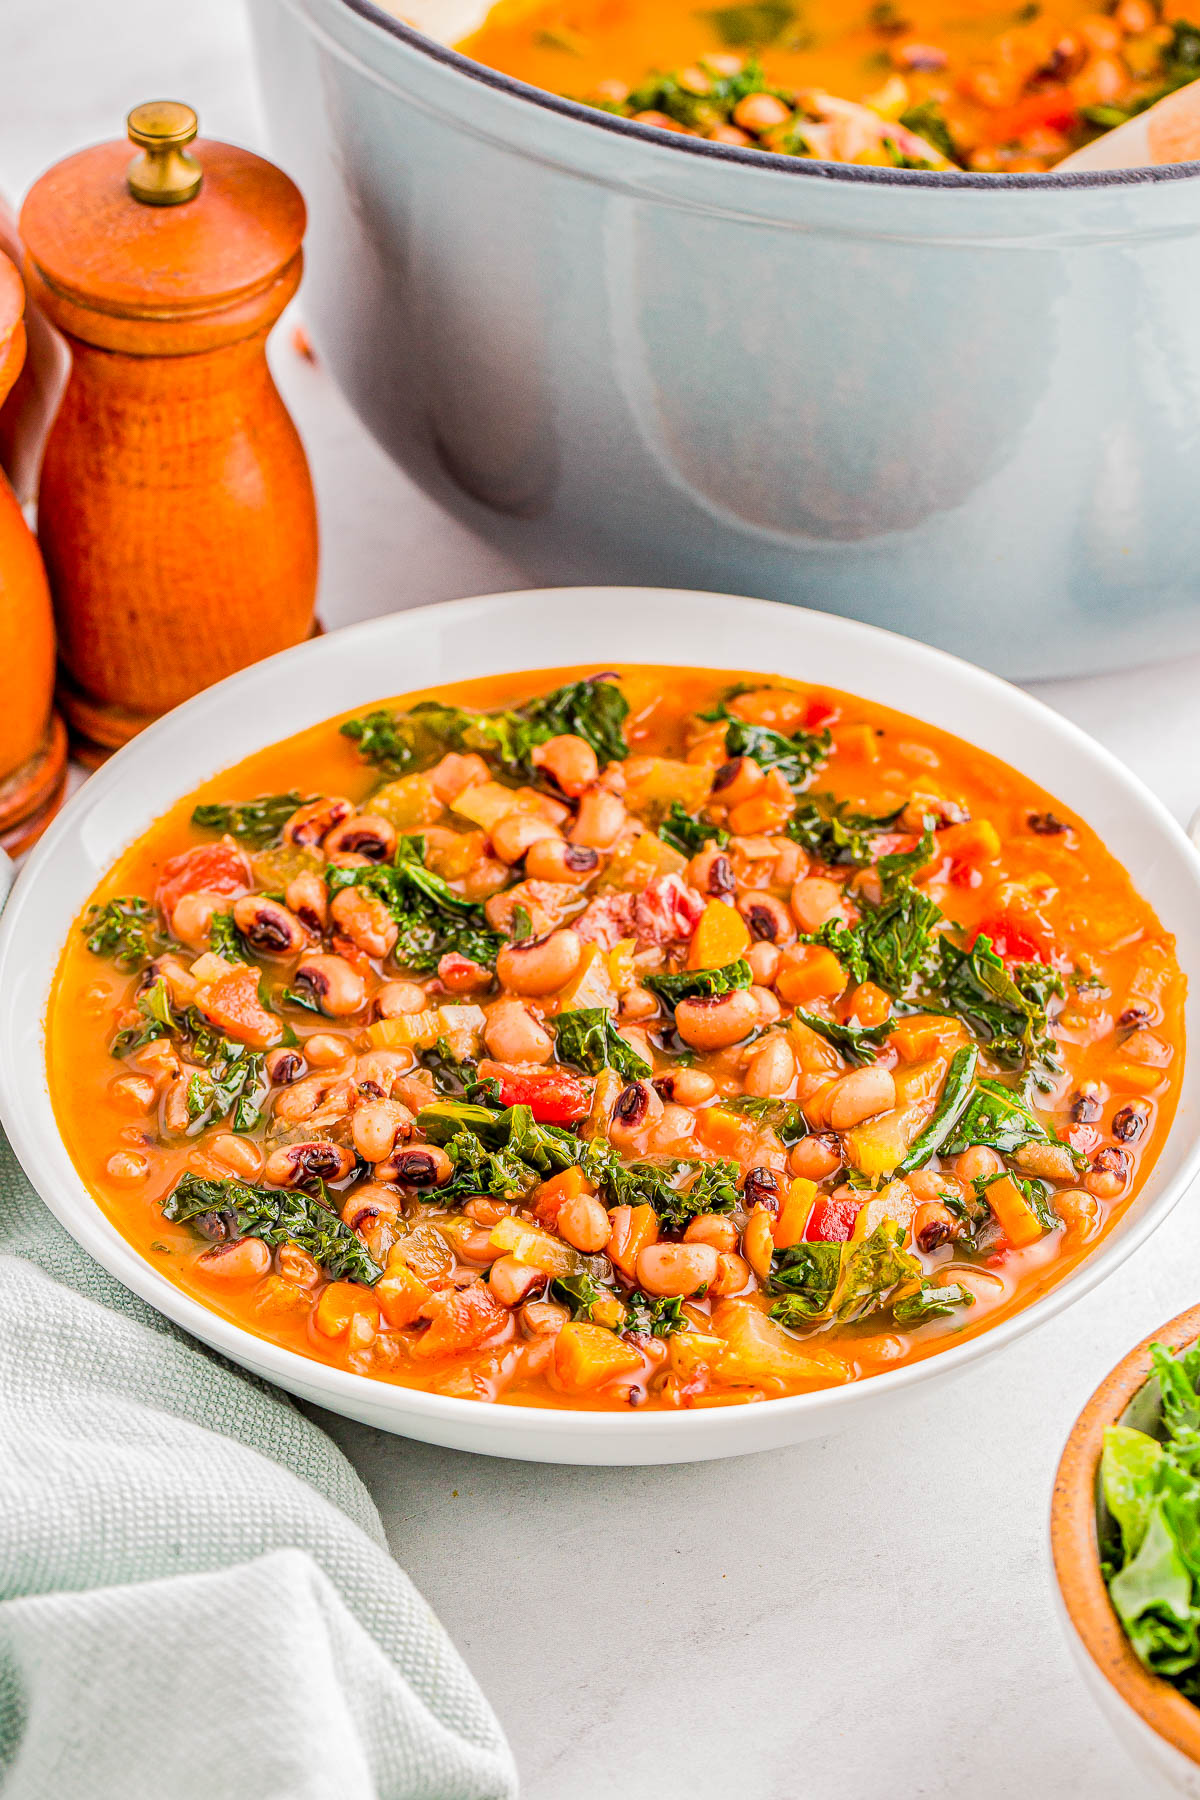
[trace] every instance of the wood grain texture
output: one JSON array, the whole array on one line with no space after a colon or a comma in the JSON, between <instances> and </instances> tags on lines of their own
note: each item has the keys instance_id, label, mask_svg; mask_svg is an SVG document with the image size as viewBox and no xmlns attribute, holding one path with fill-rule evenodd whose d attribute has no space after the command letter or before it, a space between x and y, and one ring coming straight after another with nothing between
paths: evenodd
<instances>
[{"instance_id":1,"label":"wood grain texture","mask_svg":"<svg viewBox=\"0 0 1200 1800\"><path fill-rule=\"evenodd\" d=\"M37 545L8 482L0 472L0 835L38 813L41 826L57 804L64 764L64 746L50 730L54 664L54 632L49 589ZM0 405L5 400L21 368L25 356L24 290L12 262L0 255Z\"/></svg>"},{"instance_id":2,"label":"wood grain texture","mask_svg":"<svg viewBox=\"0 0 1200 1800\"><path fill-rule=\"evenodd\" d=\"M317 572L316 506L302 443L267 369L266 337L300 281L304 205L294 185L269 163L226 145L198 142L206 180L196 199L171 210L142 206L123 189L129 144L105 144L70 158L36 183L21 213L32 296L69 342L72 371L44 451L38 529L58 621L62 705L74 730L102 748L122 743L157 715L241 667L303 640L311 631Z\"/></svg>"}]
</instances>

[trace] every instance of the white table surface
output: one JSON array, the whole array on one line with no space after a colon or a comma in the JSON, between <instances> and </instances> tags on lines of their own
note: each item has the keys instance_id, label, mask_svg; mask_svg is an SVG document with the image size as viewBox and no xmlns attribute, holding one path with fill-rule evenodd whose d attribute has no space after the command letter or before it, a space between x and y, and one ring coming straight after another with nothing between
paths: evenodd
<instances>
[{"instance_id":1,"label":"white table surface","mask_svg":"<svg viewBox=\"0 0 1200 1800\"><path fill-rule=\"evenodd\" d=\"M1069 1662L1053 1612L1046 1535L1048 1501L1058 1452L1074 1415L1105 1371L1138 1339L1200 1296L1200 1198L1195 1191L1109 1284L1008 1352L882 1426L766 1456L670 1469L586 1470L492 1461L406 1442L329 1417L325 1422L361 1471L379 1505L394 1549L458 1642L511 1736L528 1800L824 1800L1074 1799L1123 1800L1150 1790L1112 1738ZM195 104L205 133L267 149L237 0L176 6L155 0L6 0L0 11L0 190L17 200L42 168L78 146L118 134L128 106L163 93ZM313 461L323 528L321 612L327 627L433 600L524 585L520 572L425 500L367 437L323 371L294 354L286 322L275 337L274 364ZM1200 799L1200 657L1160 667L1044 687L1042 695L1120 754L1185 820Z\"/></svg>"}]
</instances>

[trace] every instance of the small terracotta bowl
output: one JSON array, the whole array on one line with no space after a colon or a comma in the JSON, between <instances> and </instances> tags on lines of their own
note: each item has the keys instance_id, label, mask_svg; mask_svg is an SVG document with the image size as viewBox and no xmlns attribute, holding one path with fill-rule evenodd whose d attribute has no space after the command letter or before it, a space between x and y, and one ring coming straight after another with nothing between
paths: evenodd
<instances>
[{"instance_id":1,"label":"small terracotta bowl","mask_svg":"<svg viewBox=\"0 0 1200 1800\"><path fill-rule=\"evenodd\" d=\"M1122 1422L1129 1407L1152 1373L1151 1342L1177 1349L1200 1340L1199 1305L1184 1312L1145 1339L1116 1366L1091 1397L1073 1427L1057 1471L1051 1513L1051 1547L1066 1638L1089 1687L1141 1770L1156 1772L1173 1790L1200 1799L1200 1710L1166 1682L1150 1674L1137 1659L1112 1608L1101 1571L1097 1527L1098 1475L1105 1426Z\"/></svg>"}]
</instances>

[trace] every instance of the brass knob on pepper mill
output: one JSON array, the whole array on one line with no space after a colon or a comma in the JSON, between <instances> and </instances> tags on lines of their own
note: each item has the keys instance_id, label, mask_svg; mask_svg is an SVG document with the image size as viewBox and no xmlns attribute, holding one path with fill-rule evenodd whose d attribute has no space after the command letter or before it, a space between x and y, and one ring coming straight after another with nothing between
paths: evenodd
<instances>
[{"instance_id":1,"label":"brass knob on pepper mill","mask_svg":"<svg viewBox=\"0 0 1200 1800\"><path fill-rule=\"evenodd\" d=\"M67 338L73 361L70 379L46 445L39 498L39 534L53 593L60 645L60 704L86 756L117 747L162 712L233 671L303 639L312 631L317 561L316 508L302 444L267 369L266 337L300 282L305 211L298 189L278 168L245 150L195 136L195 114L177 102L152 102L131 112L128 139L91 147L64 160L38 179L19 219L32 295Z\"/></svg>"}]
</instances>

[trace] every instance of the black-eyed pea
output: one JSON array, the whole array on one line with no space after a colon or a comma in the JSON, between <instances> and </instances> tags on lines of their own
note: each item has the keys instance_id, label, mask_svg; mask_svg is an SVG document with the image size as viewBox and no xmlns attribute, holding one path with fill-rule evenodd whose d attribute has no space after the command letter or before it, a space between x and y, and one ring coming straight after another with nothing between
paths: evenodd
<instances>
[{"instance_id":1,"label":"black-eyed pea","mask_svg":"<svg viewBox=\"0 0 1200 1800\"><path fill-rule=\"evenodd\" d=\"M551 995L562 988L577 972L583 953L583 943L574 931L564 928L542 937L505 945L498 953L496 967L497 976L503 987L515 994L534 997Z\"/></svg>"},{"instance_id":2,"label":"black-eyed pea","mask_svg":"<svg viewBox=\"0 0 1200 1800\"><path fill-rule=\"evenodd\" d=\"M716 1082L704 1071L680 1067L653 1077L653 1086L664 1100L688 1107L696 1107L711 1099L716 1091Z\"/></svg>"},{"instance_id":3,"label":"black-eyed pea","mask_svg":"<svg viewBox=\"0 0 1200 1800\"><path fill-rule=\"evenodd\" d=\"M354 809L351 802L343 797L335 796L320 799L306 804L293 813L284 826L282 836L285 843L311 847L318 846L335 826L353 814Z\"/></svg>"},{"instance_id":4,"label":"black-eyed pea","mask_svg":"<svg viewBox=\"0 0 1200 1800\"><path fill-rule=\"evenodd\" d=\"M623 1019L634 1021L647 1019L655 1016L659 1009L657 998L647 988L635 986L622 993L620 1003L620 1014Z\"/></svg>"},{"instance_id":5,"label":"black-eyed pea","mask_svg":"<svg viewBox=\"0 0 1200 1800\"><path fill-rule=\"evenodd\" d=\"M779 1000L769 987L753 984L748 991L755 1000L759 1010L759 1025L765 1026L775 1023L782 1015L782 1008Z\"/></svg>"},{"instance_id":6,"label":"black-eyed pea","mask_svg":"<svg viewBox=\"0 0 1200 1800\"><path fill-rule=\"evenodd\" d=\"M492 847L497 857L510 866L520 861L534 845L543 840L561 840L561 835L555 826L545 819L526 813L514 812L500 820L491 830Z\"/></svg>"},{"instance_id":7,"label":"black-eyed pea","mask_svg":"<svg viewBox=\"0 0 1200 1800\"><path fill-rule=\"evenodd\" d=\"M318 954L302 957L295 974L294 983L312 994L323 1012L334 1017L350 1016L360 1011L365 1003L366 991L364 979L344 958L334 955Z\"/></svg>"},{"instance_id":8,"label":"black-eyed pea","mask_svg":"<svg viewBox=\"0 0 1200 1800\"><path fill-rule=\"evenodd\" d=\"M1092 1160L1091 1168L1084 1181L1085 1188L1098 1198L1108 1200L1117 1198L1126 1188L1132 1168L1132 1158L1129 1152L1109 1145L1096 1153Z\"/></svg>"},{"instance_id":9,"label":"black-eyed pea","mask_svg":"<svg viewBox=\"0 0 1200 1800\"><path fill-rule=\"evenodd\" d=\"M1171 1059L1171 1047L1156 1033L1145 1027L1141 1027L1130 1032L1121 1045L1121 1053L1127 1060L1152 1068L1165 1068Z\"/></svg>"},{"instance_id":10,"label":"black-eyed pea","mask_svg":"<svg viewBox=\"0 0 1200 1800\"><path fill-rule=\"evenodd\" d=\"M788 907L779 899L768 893L750 890L739 895L735 906L748 927L752 941L772 945L790 944L796 936L796 927Z\"/></svg>"},{"instance_id":11,"label":"black-eyed pea","mask_svg":"<svg viewBox=\"0 0 1200 1800\"><path fill-rule=\"evenodd\" d=\"M834 1173L842 1161L841 1149L837 1138L832 1134L812 1134L800 1139L790 1150L788 1158L788 1170L791 1175L819 1182Z\"/></svg>"},{"instance_id":12,"label":"black-eyed pea","mask_svg":"<svg viewBox=\"0 0 1200 1800\"><path fill-rule=\"evenodd\" d=\"M305 1040L303 1048L306 1060L315 1068L323 1069L337 1066L347 1061L352 1054L352 1047L348 1039L333 1033L314 1033Z\"/></svg>"},{"instance_id":13,"label":"black-eyed pea","mask_svg":"<svg viewBox=\"0 0 1200 1800\"><path fill-rule=\"evenodd\" d=\"M522 1001L511 998L496 1001L487 1009L484 1038L489 1054L499 1062L545 1064L553 1055L553 1039Z\"/></svg>"},{"instance_id":14,"label":"black-eyed pea","mask_svg":"<svg viewBox=\"0 0 1200 1800\"><path fill-rule=\"evenodd\" d=\"M684 1234L684 1241L708 1244L720 1254L735 1250L738 1243L737 1228L728 1216L710 1213L698 1215L689 1222Z\"/></svg>"},{"instance_id":15,"label":"black-eyed pea","mask_svg":"<svg viewBox=\"0 0 1200 1800\"><path fill-rule=\"evenodd\" d=\"M451 1179L453 1167L448 1156L440 1147L426 1144L412 1147L399 1153L394 1159L396 1166L396 1180L419 1191L426 1191L443 1185Z\"/></svg>"},{"instance_id":16,"label":"black-eyed pea","mask_svg":"<svg viewBox=\"0 0 1200 1800\"><path fill-rule=\"evenodd\" d=\"M268 1078L273 1085L285 1086L296 1082L305 1070L305 1059L297 1048L277 1048L267 1053L265 1060L265 1070Z\"/></svg>"},{"instance_id":17,"label":"black-eyed pea","mask_svg":"<svg viewBox=\"0 0 1200 1800\"><path fill-rule=\"evenodd\" d=\"M519 1307L545 1285L548 1278L544 1271L520 1262L514 1257L505 1255L491 1263L488 1279L490 1290L500 1304L509 1308Z\"/></svg>"},{"instance_id":18,"label":"black-eyed pea","mask_svg":"<svg viewBox=\"0 0 1200 1800\"><path fill-rule=\"evenodd\" d=\"M531 879L573 885L586 884L599 869L601 860L599 851L588 846L565 842L559 834L541 837L531 845L525 856L525 872Z\"/></svg>"},{"instance_id":19,"label":"black-eyed pea","mask_svg":"<svg viewBox=\"0 0 1200 1800\"><path fill-rule=\"evenodd\" d=\"M398 1145L405 1143L412 1137L413 1116L407 1107L397 1100L385 1098L357 1107L350 1124L355 1148L365 1161L375 1164L389 1159Z\"/></svg>"},{"instance_id":20,"label":"black-eyed pea","mask_svg":"<svg viewBox=\"0 0 1200 1800\"><path fill-rule=\"evenodd\" d=\"M479 1195L464 1203L462 1210L465 1216L471 1219L478 1225L493 1228L499 1220L513 1212L512 1203L487 1196Z\"/></svg>"},{"instance_id":21,"label":"black-eyed pea","mask_svg":"<svg viewBox=\"0 0 1200 1800\"><path fill-rule=\"evenodd\" d=\"M663 1102L650 1081L638 1079L626 1083L618 1095L613 1107L608 1130L609 1140L617 1150L635 1151L640 1148L647 1132L657 1125L663 1114Z\"/></svg>"},{"instance_id":22,"label":"black-eyed pea","mask_svg":"<svg viewBox=\"0 0 1200 1800\"><path fill-rule=\"evenodd\" d=\"M334 1181L344 1178L354 1165L354 1155L345 1147L320 1138L305 1143L282 1146L268 1154L263 1172L264 1180L270 1185L284 1187L300 1187L313 1180Z\"/></svg>"},{"instance_id":23,"label":"black-eyed pea","mask_svg":"<svg viewBox=\"0 0 1200 1800\"><path fill-rule=\"evenodd\" d=\"M973 1146L955 1156L953 1167L954 1173L968 1186L977 1181L987 1179L1002 1174L1006 1168L1003 1160L997 1152L985 1146Z\"/></svg>"},{"instance_id":24,"label":"black-eyed pea","mask_svg":"<svg viewBox=\"0 0 1200 1800\"><path fill-rule=\"evenodd\" d=\"M331 916L340 933L368 956L380 959L386 957L396 943L399 929L386 904L379 896L356 887L347 887L335 894L330 907Z\"/></svg>"},{"instance_id":25,"label":"black-eyed pea","mask_svg":"<svg viewBox=\"0 0 1200 1800\"><path fill-rule=\"evenodd\" d=\"M304 1288L314 1288L321 1278L321 1269L313 1257L299 1246L293 1243L285 1243L276 1250L276 1263L279 1274L292 1284Z\"/></svg>"},{"instance_id":26,"label":"black-eyed pea","mask_svg":"<svg viewBox=\"0 0 1200 1800\"><path fill-rule=\"evenodd\" d=\"M927 1254L960 1235L962 1227L961 1220L941 1200L924 1200L916 1207L911 1224L912 1239L921 1252Z\"/></svg>"},{"instance_id":27,"label":"black-eyed pea","mask_svg":"<svg viewBox=\"0 0 1200 1800\"><path fill-rule=\"evenodd\" d=\"M757 1206L752 1210L743 1230L741 1250L743 1256L759 1280L765 1284L769 1279L774 1248L773 1229L773 1214L764 1206Z\"/></svg>"},{"instance_id":28,"label":"black-eyed pea","mask_svg":"<svg viewBox=\"0 0 1200 1800\"><path fill-rule=\"evenodd\" d=\"M571 798L579 797L598 780L600 770L595 751L586 740L575 734L561 734L535 747L531 755L533 765L546 771L564 794Z\"/></svg>"},{"instance_id":29,"label":"black-eyed pea","mask_svg":"<svg viewBox=\"0 0 1200 1800\"><path fill-rule=\"evenodd\" d=\"M207 1144L208 1152L217 1162L245 1181L255 1181L263 1165L263 1152L252 1139L232 1133L218 1133Z\"/></svg>"},{"instance_id":30,"label":"black-eyed pea","mask_svg":"<svg viewBox=\"0 0 1200 1800\"><path fill-rule=\"evenodd\" d=\"M311 870L306 870L289 882L285 891L285 898L289 909L314 936L320 936L328 920L328 894L326 884L322 876Z\"/></svg>"},{"instance_id":31,"label":"black-eyed pea","mask_svg":"<svg viewBox=\"0 0 1200 1800\"><path fill-rule=\"evenodd\" d=\"M824 876L803 876L792 888L790 898L791 912L800 930L806 933L816 932L830 919L841 915L842 891L838 884Z\"/></svg>"},{"instance_id":32,"label":"black-eyed pea","mask_svg":"<svg viewBox=\"0 0 1200 1800\"><path fill-rule=\"evenodd\" d=\"M205 951L209 944L211 921L216 912L229 909L229 902L225 897L202 892L193 892L182 895L173 908L170 921L172 936L190 948L199 951Z\"/></svg>"},{"instance_id":33,"label":"black-eyed pea","mask_svg":"<svg viewBox=\"0 0 1200 1800\"><path fill-rule=\"evenodd\" d=\"M366 1234L377 1221L395 1221L400 1214L400 1203L396 1193L379 1183L370 1182L359 1185L344 1197L341 1208L341 1219L353 1230Z\"/></svg>"},{"instance_id":34,"label":"black-eyed pea","mask_svg":"<svg viewBox=\"0 0 1200 1800\"><path fill-rule=\"evenodd\" d=\"M356 813L336 824L323 839L323 848L330 859L347 855L361 857L372 863L383 863L391 860L396 850L397 832L390 822L380 816L363 813Z\"/></svg>"},{"instance_id":35,"label":"black-eyed pea","mask_svg":"<svg viewBox=\"0 0 1200 1800\"><path fill-rule=\"evenodd\" d=\"M842 1132L894 1108L896 1101L895 1081L890 1071L874 1064L848 1072L838 1079L831 1090L827 1105L827 1113L830 1125L836 1131Z\"/></svg>"},{"instance_id":36,"label":"black-eyed pea","mask_svg":"<svg viewBox=\"0 0 1200 1800\"><path fill-rule=\"evenodd\" d=\"M535 1337L556 1335L569 1320L569 1314L566 1308L552 1301L528 1300L520 1307L519 1322L528 1336Z\"/></svg>"},{"instance_id":37,"label":"black-eyed pea","mask_svg":"<svg viewBox=\"0 0 1200 1800\"><path fill-rule=\"evenodd\" d=\"M717 1271L708 1291L715 1297L727 1297L745 1292L751 1281L751 1271L747 1259L732 1250L718 1253Z\"/></svg>"},{"instance_id":38,"label":"black-eyed pea","mask_svg":"<svg viewBox=\"0 0 1200 1800\"><path fill-rule=\"evenodd\" d=\"M736 882L731 861L726 851L715 844L710 844L690 860L687 871L687 879L700 893L710 898L732 900L736 890Z\"/></svg>"},{"instance_id":39,"label":"black-eyed pea","mask_svg":"<svg viewBox=\"0 0 1200 1800\"><path fill-rule=\"evenodd\" d=\"M310 933L302 921L285 906L263 895L249 895L238 898L232 905L234 924L249 948L258 956L273 957L292 956L309 947Z\"/></svg>"},{"instance_id":40,"label":"black-eyed pea","mask_svg":"<svg viewBox=\"0 0 1200 1800\"><path fill-rule=\"evenodd\" d=\"M779 970L781 960L779 947L775 943L758 942L751 945L747 952L746 957L755 984L759 987L772 987Z\"/></svg>"},{"instance_id":41,"label":"black-eyed pea","mask_svg":"<svg viewBox=\"0 0 1200 1800\"><path fill-rule=\"evenodd\" d=\"M483 758L474 753L464 754L449 752L428 773L436 797L447 805L469 787L478 785L491 779L491 774Z\"/></svg>"},{"instance_id":42,"label":"black-eyed pea","mask_svg":"<svg viewBox=\"0 0 1200 1800\"><path fill-rule=\"evenodd\" d=\"M593 786L579 800L577 815L568 835L572 843L600 850L608 850L614 845L626 822L626 810L623 800L603 786Z\"/></svg>"},{"instance_id":43,"label":"black-eyed pea","mask_svg":"<svg viewBox=\"0 0 1200 1800\"><path fill-rule=\"evenodd\" d=\"M717 1273L718 1253L712 1246L702 1243L659 1243L644 1246L637 1256L636 1271L638 1284L646 1293L661 1297L688 1297L703 1287L711 1287Z\"/></svg>"},{"instance_id":44,"label":"black-eyed pea","mask_svg":"<svg viewBox=\"0 0 1200 1800\"><path fill-rule=\"evenodd\" d=\"M591 1196L582 1194L570 1198L563 1202L556 1216L557 1231L564 1241L584 1254L595 1254L604 1249L609 1235L609 1222L607 1210L599 1200Z\"/></svg>"},{"instance_id":45,"label":"black-eyed pea","mask_svg":"<svg viewBox=\"0 0 1200 1800\"><path fill-rule=\"evenodd\" d=\"M691 998L680 1001L675 1008L675 1023L678 1034L690 1047L703 1051L726 1049L739 1042L759 1025L760 1015L758 1002L748 990L740 990L721 996Z\"/></svg>"},{"instance_id":46,"label":"black-eyed pea","mask_svg":"<svg viewBox=\"0 0 1200 1800\"><path fill-rule=\"evenodd\" d=\"M136 1185L147 1178L150 1168L149 1159L135 1151L118 1151L108 1158L106 1165L106 1172L110 1179L123 1185Z\"/></svg>"},{"instance_id":47,"label":"black-eyed pea","mask_svg":"<svg viewBox=\"0 0 1200 1800\"><path fill-rule=\"evenodd\" d=\"M760 1045L756 1046L749 1058L743 1079L744 1093L755 1097L783 1096L793 1084L797 1073L795 1057L788 1039L779 1033L767 1036Z\"/></svg>"},{"instance_id":48,"label":"black-eyed pea","mask_svg":"<svg viewBox=\"0 0 1200 1800\"><path fill-rule=\"evenodd\" d=\"M713 777L711 798L713 803L731 808L756 794L765 781L765 772L753 758L742 756L724 762L716 770Z\"/></svg>"},{"instance_id":49,"label":"black-eyed pea","mask_svg":"<svg viewBox=\"0 0 1200 1800\"><path fill-rule=\"evenodd\" d=\"M1101 1211L1098 1197L1081 1186L1058 1190L1054 1193L1052 1203L1055 1211L1062 1220L1068 1235L1079 1241L1086 1241L1098 1227L1101 1219Z\"/></svg>"},{"instance_id":50,"label":"black-eyed pea","mask_svg":"<svg viewBox=\"0 0 1200 1800\"><path fill-rule=\"evenodd\" d=\"M238 1285L256 1281L267 1273L271 1258L267 1245L258 1238L246 1237L213 1246L199 1255L192 1267L207 1280Z\"/></svg>"},{"instance_id":51,"label":"black-eyed pea","mask_svg":"<svg viewBox=\"0 0 1200 1800\"><path fill-rule=\"evenodd\" d=\"M647 1142L649 1150L659 1152L670 1152L682 1147L685 1140L690 1140L694 1134L696 1119L693 1109L671 1102L665 1102L657 1123L650 1130Z\"/></svg>"},{"instance_id":52,"label":"black-eyed pea","mask_svg":"<svg viewBox=\"0 0 1200 1800\"><path fill-rule=\"evenodd\" d=\"M424 1011L428 1005L428 998L424 989L417 983L406 980L395 980L383 984L374 995L374 1008L379 1018L389 1018Z\"/></svg>"},{"instance_id":53,"label":"black-eyed pea","mask_svg":"<svg viewBox=\"0 0 1200 1800\"><path fill-rule=\"evenodd\" d=\"M109 1085L109 1092L123 1109L132 1113L145 1113L153 1107L157 1099L157 1090L155 1084L148 1076L140 1074L127 1074L113 1080Z\"/></svg>"}]
</instances>

